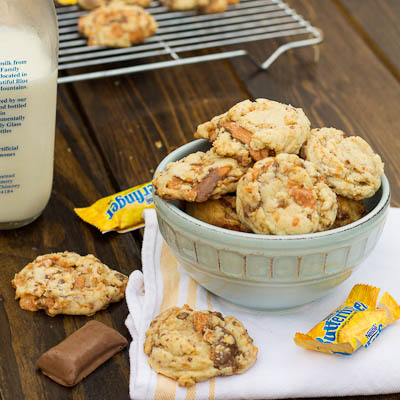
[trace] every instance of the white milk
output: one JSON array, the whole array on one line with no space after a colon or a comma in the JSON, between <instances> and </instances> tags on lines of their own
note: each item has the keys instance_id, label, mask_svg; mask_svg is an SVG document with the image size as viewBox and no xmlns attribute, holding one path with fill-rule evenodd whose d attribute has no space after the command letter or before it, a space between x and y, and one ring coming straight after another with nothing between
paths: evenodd
<instances>
[{"instance_id":1,"label":"white milk","mask_svg":"<svg viewBox=\"0 0 400 400\"><path fill-rule=\"evenodd\" d=\"M27 29L21 30L5 26L0 26L0 226L10 222L18 222L32 220L40 215L49 200L52 188L57 79L57 70L54 70L50 56L35 32Z\"/></svg>"}]
</instances>

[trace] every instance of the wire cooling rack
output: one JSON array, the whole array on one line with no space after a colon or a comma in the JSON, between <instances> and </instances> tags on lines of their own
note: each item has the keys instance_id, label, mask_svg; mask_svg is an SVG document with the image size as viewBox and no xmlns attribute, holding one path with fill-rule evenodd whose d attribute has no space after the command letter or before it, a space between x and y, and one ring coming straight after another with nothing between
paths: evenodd
<instances>
[{"instance_id":1,"label":"wire cooling rack","mask_svg":"<svg viewBox=\"0 0 400 400\"><path fill-rule=\"evenodd\" d=\"M262 69L266 69L283 53L291 49L319 44L323 40L322 32L305 20L281 0L242 0L237 4L229 6L226 12L217 14L198 14L192 11L168 11L157 2L153 2L147 10L157 21L159 27L155 36L147 39L144 43L126 48L107 48L95 46L87 46L87 41L78 34L77 19L87 13L77 6L57 7L57 12L59 27L59 71L68 70L68 75L59 77L58 82L62 83L99 78L214 60L247 56ZM256 62L246 50L238 50L226 51L226 46L282 37L289 37L294 39L278 47L263 63ZM216 52L194 56L193 51L214 48ZM149 57L163 56L161 61L148 60ZM184 58L184 52L191 52L190 56ZM95 70L87 72L90 67ZM100 71L95 66L101 66Z\"/></svg>"}]
</instances>

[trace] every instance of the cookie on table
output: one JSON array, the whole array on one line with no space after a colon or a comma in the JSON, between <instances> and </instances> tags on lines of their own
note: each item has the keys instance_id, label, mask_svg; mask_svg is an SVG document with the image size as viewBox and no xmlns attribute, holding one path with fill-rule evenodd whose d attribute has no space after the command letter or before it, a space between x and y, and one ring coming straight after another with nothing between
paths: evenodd
<instances>
[{"instance_id":1,"label":"cookie on table","mask_svg":"<svg viewBox=\"0 0 400 400\"><path fill-rule=\"evenodd\" d=\"M160 0L161 4L170 10L198 10L203 13L221 13L226 11L228 5L238 4L239 0Z\"/></svg>"},{"instance_id":2,"label":"cookie on table","mask_svg":"<svg viewBox=\"0 0 400 400\"><path fill-rule=\"evenodd\" d=\"M258 351L242 323L232 316L223 317L219 312L201 311L194 311L186 305L182 307L173 307L163 312L151 322L150 326L146 333L146 339L144 345L144 351L148 358L149 364L155 371L178 381L179 386L191 386L198 382L220 375L230 375L242 373L249 369L256 361Z\"/></svg>"},{"instance_id":3,"label":"cookie on table","mask_svg":"<svg viewBox=\"0 0 400 400\"><path fill-rule=\"evenodd\" d=\"M381 184L381 177L383 173L384 165L379 155L376 154L365 140L357 136L352 136L346 137L345 132L332 128L312 129L312 132L308 141L302 150L304 158L316 164L320 173L324 176L331 188L338 194L344 197L359 200L371 197L379 188Z\"/></svg>"},{"instance_id":4,"label":"cookie on table","mask_svg":"<svg viewBox=\"0 0 400 400\"><path fill-rule=\"evenodd\" d=\"M110 303L120 301L124 296L128 277L108 267L93 255L81 256L77 253L65 251L66 252L55 253L39 256L17 273L11 283L16 290L15 298L19 299L19 304L22 309L30 311L36 311L43 309L50 317L58 314L79 315L93 315L98 311L106 308Z\"/></svg>"},{"instance_id":5,"label":"cookie on table","mask_svg":"<svg viewBox=\"0 0 400 400\"><path fill-rule=\"evenodd\" d=\"M135 5L143 7L149 7L151 0L77 0L80 7L87 10L92 10L99 7L104 6L106 6L112 3L119 2L124 4L125 5Z\"/></svg>"},{"instance_id":6,"label":"cookie on table","mask_svg":"<svg viewBox=\"0 0 400 400\"><path fill-rule=\"evenodd\" d=\"M167 200L185 200L191 202L201 202L211 199L217 199L226 194L235 192L238 180L242 177L247 168L239 165L235 159L227 157L220 157L211 149L205 153L201 152L193 153L178 161L169 163L166 167L165 171L158 172L153 182L153 186L157 195Z\"/></svg>"},{"instance_id":7,"label":"cookie on table","mask_svg":"<svg viewBox=\"0 0 400 400\"><path fill-rule=\"evenodd\" d=\"M236 196L232 196L226 195L217 200L210 200L200 203L186 203L185 210L188 214L197 219L212 225L231 230L246 232L252 232L247 227L242 224L236 212Z\"/></svg>"},{"instance_id":8,"label":"cookie on table","mask_svg":"<svg viewBox=\"0 0 400 400\"><path fill-rule=\"evenodd\" d=\"M258 99L254 102L246 100L235 105L227 112L214 118L210 121L198 126L195 136L210 140L217 154L236 158L243 165L249 165L253 160L258 161L266 157L282 153L298 154L301 147L309 137L310 131L310 122L304 113L302 109L265 99Z\"/></svg>"},{"instance_id":9,"label":"cookie on table","mask_svg":"<svg viewBox=\"0 0 400 400\"><path fill-rule=\"evenodd\" d=\"M337 202L335 193L329 188L313 163L303 160L296 155L290 154L280 154L275 157L268 157L254 164L240 180L237 189L237 212L240 220L254 232L260 234L286 235L305 234L329 229L335 221L337 210Z\"/></svg>"},{"instance_id":10,"label":"cookie on table","mask_svg":"<svg viewBox=\"0 0 400 400\"><path fill-rule=\"evenodd\" d=\"M133 5L126 5L119 1L110 3L108 6L102 6L79 18L78 25L79 31L88 38L88 46L95 46L120 47L126 47L143 42L146 38L154 35L157 29L157 23L154 18L141 7Z\"/></svg>"},{"instance_id":11,"label":"cookie on table","mask_svg":"<svg viewBox=\"0 0 400 400\"><path fill-rule=\"evenodd\" d=\"M336 218L332 228L336 228L347 225L356 221L365 216L368 212L362 200L355 200L342 197L342 196L337 195L338 208Z\"/></svg>"}]
</instances>

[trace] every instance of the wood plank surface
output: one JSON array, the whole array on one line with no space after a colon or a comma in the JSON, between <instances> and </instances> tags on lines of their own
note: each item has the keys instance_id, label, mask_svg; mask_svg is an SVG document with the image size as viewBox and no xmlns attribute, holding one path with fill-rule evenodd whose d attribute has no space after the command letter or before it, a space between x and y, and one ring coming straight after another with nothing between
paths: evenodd
<instances>
[{"instance_id":1,"label":"wood plank surface","mask_svg":"<svg viewBox=\"0 0 400 400\"><path fill-rule=\"evenodd\" d=\"M129 375L129 367L127 350L117 355L104 366L100 368L77 387L70 389L64 388L50 380L35 369L35 362L44 351L58 343L93 318L115 328L129 339L129 333L123 324L128 312L124 301L111 305L109 309L98 313L93 317L58 316L51 318L42 311L34 313L21 310L14 298L15 291L10 283L15 273L37 256L41 254L67 250L77 252L83 255L90 253L94 254L107 265L127 274L141 267L140 254L132 235L109 234L105 236L79 219L73 212L73 207L79 204L89 204L104 194L116 191L108 179L104 164L79 116L79 112L72 103L67 87L59 87L55 159L55 175L53 191L49 204L40 218L28 226L16 230L0 232L0 263L2 270L0 280L0 400L38 399L75 399L126 398ZM122 382L114 386L112 382Z\"/></svg>"},{"instance_id":2,"label":"wood plank surface","mask_svg":"<svg viewBox=\"0 0 400 400\"><path fill-rule=\"evenodd\" d=\"M193 134L199 124L222 112L248 95L236 80L227 62L213 62L130 75L104 80L81 82L73 84L82 111L85 115L101 150L110 166L110 170L121 190L149 181L152 177L154 170L159 163L169 152L185 143L194 139Z\"/></svg>"},{"instance_id":3,"label":"wood plank surface","mask_svg":"<svg viewBox=\"0 0 400 400\"><path fill-rule=\"evenodd\" d=\"M320 48L320 59L318 63L313 63L313 54L310 48L293 50L281 56L270 68L267 72L260 72L246 59L234 59L232 63L240 78L244 82L252 97L264 97L301 107L309 118L313 127L331 126L344 130L347 134L362 136L381 156L385 164L385 171L391 184L393 206L400 206L400 157L400 138L396 129L400 124L400 115L398 108L400 97L400 84L359 35L332 0L289 0L288 3L315 26L323 30L325 39ZM265 59L267 54L271 54L271 43L259 42L246 46L253 56L260 60ZM400 61L400 51L396 55Z\"/></svg>"},{"instance_id":4,"label":"wood plank surface","mask_svg":"<svg viewBox=\"0 0 400 400\"><path fill-rule=\"evenodd\" d=\"M362 0L335 0L337 4L341 7L346 17L364 40L392 73L400 80L400 16L400 2L397 0Z\"/></svg>"}]
</instances>

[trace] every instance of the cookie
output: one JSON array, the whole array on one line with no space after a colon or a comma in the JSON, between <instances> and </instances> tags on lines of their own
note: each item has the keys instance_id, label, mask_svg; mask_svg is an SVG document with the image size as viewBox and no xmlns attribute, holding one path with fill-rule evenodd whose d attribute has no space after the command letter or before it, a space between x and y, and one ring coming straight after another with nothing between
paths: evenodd
<instances>
[{"instance_id":1,"label":"cookie","mask_svg":"<svg viewBox=\"0 0 400 400\"><path fill-rule=\"evenodd\" d=\"M243 165L249 165L253 160L258 161L266 157L282 153L298 154L301 147L308 138L310 133L310 122L301 109L266 99L257 99L254 103L247 99L237 104L224 114L215 117L210 121L198 126L195 136L210 140L217 154L236 158Z\"/></svg>"},{"instance_id":2,"label":"cookie","mask_svg":"<svg viewBox=\"0 0 400 400\"><path fill-rule=\"evenodd\" d=\"M106 6L112 3L114 3L118 1L123 4L126 5L135 5L140 6L145 8L150 6L151 0L78 0L78 3L81 8L88 10L92 10L99 7L104 6Z\"/></svg>"},{"instance_id":3,"label":"cookie","mask_svg":"<svg viewBox=\"0 0 400 400\"><path fill-rule=\"evenodd\" d=\"M344 197L359 200L371 197L379 189L381 182L381 177L383 173L384 165L379 155L375 154L369 144L360 137L356 136L346 137L345 132L332 128L322 128L320 129L313 129L308 141L302 150L302 154L304 158L316 164L319 171L325 178L330 187L338 194Z\"/></svg>"},{"instance_id":4,"label":"cookie","mask_svg":"<svg viewBox=\"0 0 400 400\"><path fill-rule=\"evenodd\" d=\"M198 382L220 375L230 375L242 373L249 369L256 361L258 351L242 323L232 316L223 317L219 312L201 311L194 311L186 305L182 308L173 307L163 312L151 322L150 326L146 333L146 339L144 345L144 351L148 358L149 365L157 372L178 381L179 386L191 386Z\"/></svg>"},{"instance_id":5,"label":"cookie","mask_svg":"<svg viewBox=\"0 0 400 400\"><path fill-rule=\"evenodd\" d=\"M142 8L134 5L126 5L120 1L110 3L108 6L102 6L79 18L78 23L79 32L88 38L88 46L126 47L143 42L145 38L152 36L156 33L157 25L155 19Z\"/></svg>"},{"instance_id":6,"label":"cookie","mask_svg":"<svg viewBox=\"0 0 400 400\"><path fill-rule=\"evenodd\" d=\"M336 228L347 225L358 220L364 216L368 213L364 204L360 199L359 201L346 198L338 195L337 197L338 207L336 218L332 228Z\"/></svg>"},{"instance_id":7,"label":"cookie","mask_svg":"<svg viewBox=\"0 0 400 400\"><path fill-rule=\"evenodd\" d=\"M217 200L211 200L201 203L186 203L185 210L188 214L197 219L212 225L231 230L246 232L251 232L247 227L242 224L236 212L236 196L224 196Z\"/></svg>"},{"instance_id":8,"label":"cookie","mask_svg":"<svg viewBox=\"0 0 400 400\"><path fill-rule=\"evenodd\" d=\"M55 253L39 256L17 273L11 283L16 290L15 299L20 299L19 304L22 309L30 311L37 311L42 308L50 317L58 314L81 315L89 316L106 307L112 302L119 302L124 296L128 277L108 267L92 255L82 256L72 252Z\"/></svg>"},{"instance_id":9,"label":"cookie","mask_svg":"<svg viewBox=\"0 0 400 400\"><path fill-rule=\"evenodd\" d=\"M167 8L171 10L197 10L203 13L220 13L225 12L228 6L235 4L239 2L239 0L160 0L161 4Z\"/></svg>"},{"instance_id":10,"label":"cookie","mask_svg":"<svg viewBox=\"0 0 400 400\"><path fill-rule=\"evenodd\" d=\"M191 154L176 162L172 162L167 165L165 171L158 172L153 182L153 186L157 195L167 200L184 200L192 202L203 202L209 199L217 199L226 194L235 192L238 181L245 172L247 168L241 167L235 159L226 157L220 157L212 149L207 152L198 152Z\"/></svg>"},{"instance_id":11,"label":"cookie","mask_svg":"<svg viewBox=\"0 0 400 400\"><path fill-rule=\"evenodd\" d=\"M239 181L237 189L237 212L240 220L254 232L260 234L286 235L305 234L329 229L335 221L337 210L336 195L327 185L314 164L303 160L296 155L290 154L280 154L275 157L269 157L256 163Z\"/></svg>"}]
</instances>

